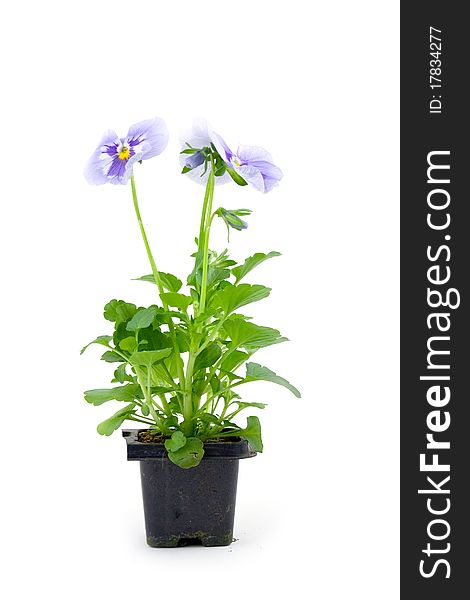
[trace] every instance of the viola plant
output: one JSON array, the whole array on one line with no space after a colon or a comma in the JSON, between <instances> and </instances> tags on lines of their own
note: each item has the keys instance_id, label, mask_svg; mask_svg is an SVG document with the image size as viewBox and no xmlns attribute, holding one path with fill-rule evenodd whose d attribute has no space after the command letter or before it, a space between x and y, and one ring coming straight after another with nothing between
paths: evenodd
<instances>
[{"instance_id":1,"label":"viola plant","mask_svg":"<svg viewBox=\"0 0 470 600\"><path fill-rule=\"evenodd\" d=\"M171 461L182 468L197 467L204 454L204 441L238 437L247 440L253 449L259 452L263 449L259 418L252 415L247 417L246 426L235 422L241 411L265 408L265 403L243 401L239 393L242 386L255 381L266 381L282 385L299 398L300 392L284 378L252 359L261 348L287 341L277 329L253 323L250 317L238 312L241 308L270 296L270 287L245 282L245 277L264 261L280 255L277 251L255 253L240 264L230 258L226 249L218 253L210 249L210 232L217 216L229 230L243 231L249 225L242 219L252 212L248 209L227 209L221 206L214 209L214 190L217 183L231 181L240 186L250 185L260 192L267 193L282 179L282 172L273 162L271 155L259 147L241 146L234 153L220 136L199 124L185 142L180 155L182 173L206 184L192 269L184 284L176 275L159 270L150 247L139 209L134 173L137 164L162 152L168 141L167 128L161 119L153 119L131 126L127 136L120 138L112 130L106 133L88 163L85 173L87 180L94 184L111 183L125 185L130 181L134 208L152 272L137 279L156 286L156 303L144 308L123 300L112 299L104 308L104 316L114 327L112 334L99 336L82 349L82 354L92 343L106 347L102 360L115 365L112 388L86 390L84 400L96 406L113 400L125 404L120 410L98 425L98 433L109 436L127 420L146 425L147 441L163 441Z\"/></svg>"}]
</instances>

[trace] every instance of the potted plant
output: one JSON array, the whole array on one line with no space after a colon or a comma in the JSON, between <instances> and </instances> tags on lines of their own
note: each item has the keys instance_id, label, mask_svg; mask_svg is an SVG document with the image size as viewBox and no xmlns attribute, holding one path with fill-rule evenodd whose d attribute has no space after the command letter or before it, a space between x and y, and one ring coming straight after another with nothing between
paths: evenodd
<instances>
[{"instance_id":1,"label":"potted plant","mask_svg":"<svg viewBox=\"0 0 470 600\"><path fill-rule=\"evenodd\" d=\"M98 433L109 436L126 421L137 422L141 428L122 430L127 443L127 459L140 461L148 545L155 547L179 546L196 541L206 546L227 545L232 541L236 490L239 459L253 456L263 449L259 418L249 415L244 426L236 422L241 411L265 408L265 403L244 402L239 394L242 385L262 380L280 384L300 398L300 392L286 380L252 359L261 348L287 341L278 330L254 323L239 310L270 295L270 288L245 282L245 277L264 261L279 256L279 252L255 253L239 265L229 257L227 250L218 253L210 249L210 231L215 219L221 219L228 230L245 230L248 224L242 219L252 212L247 209L214 208L214 185L230 181L242 186L251 185L261 192L269 192L283 176L268 153L260 147L242 146L234 153L221 137L202 123L196 124L181 150L182 172L205 185L199 229L190 273L183 293L183 281L173 274L159 270L149 245L139 208L134 173L138 164L160 154L167 145L168 135L165 123L157 117L131 126L126 137L120 138L112 131L106 132L88 163L84 174L91 184L130 184L136 216L152 272L138 279L156 286L155 303L144 308L123 300L113 299L104 306L104 318L113 324L113 333L99 336L83 348L96 344L106 347L101 359L114 365L113 387L85 391L85 401L96 406L115 400L124 406L97 426Z\"/></svg>"}]
</instances>

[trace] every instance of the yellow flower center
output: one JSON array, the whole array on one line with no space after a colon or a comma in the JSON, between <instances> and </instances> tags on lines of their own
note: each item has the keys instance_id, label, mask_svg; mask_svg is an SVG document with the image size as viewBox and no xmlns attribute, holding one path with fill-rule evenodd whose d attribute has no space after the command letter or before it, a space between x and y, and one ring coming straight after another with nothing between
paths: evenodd
<instances>
[{"instance_id":1,"label":"yellow flower center","mask_svg":"<svg viewBox=\"0 0 470 600\"><path fill-rule=\"evenodd\" d=\"M130 151L129 147L125 146L123 146L120 151L119 150L118 156L120 160L128 160L130 156Z\"/></svg>"},{"instance_id":2,"label":"yellow flower center","mask_svg":"<svg viewBox=\"0 0 470 600\"><path fill-rule=\"evenodd\" d=\"M236 156L235 155L232 159L233 164L237 166L241 166L241 160Z\"/></svg>"}]
</instances>

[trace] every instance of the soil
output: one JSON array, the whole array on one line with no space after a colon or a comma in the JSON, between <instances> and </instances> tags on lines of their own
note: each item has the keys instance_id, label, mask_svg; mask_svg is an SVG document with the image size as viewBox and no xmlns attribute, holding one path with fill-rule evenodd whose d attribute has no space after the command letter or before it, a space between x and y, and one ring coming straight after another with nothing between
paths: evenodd
<instances>
[{"instance_id":1,"label":"soil","mask_svg":"<svg viewBox=\"0 0 470 600\"><path fill-rule=\"evenodd\" d=\"M142 431L138 433L138 441L144 443L164 443L165 439L168 439L168 436L164 436L160 433L154 433L148 430L146 431Z\"/></svg>"},{"instance_id":2,"label":"soil","mask_svg":"<svg viewBox=\"0 0 470 600\"><path fill-rule=\"evenodd\" d=\"M138 441L142 443L164 443L166 439L169 439L169 437L157 432L156 434L150 430L138 432ZM237 442L241 439L235 436L233 437L221 437L213 438L205 440L205 443L218 443Z\"/></svg>"}]
</instances>

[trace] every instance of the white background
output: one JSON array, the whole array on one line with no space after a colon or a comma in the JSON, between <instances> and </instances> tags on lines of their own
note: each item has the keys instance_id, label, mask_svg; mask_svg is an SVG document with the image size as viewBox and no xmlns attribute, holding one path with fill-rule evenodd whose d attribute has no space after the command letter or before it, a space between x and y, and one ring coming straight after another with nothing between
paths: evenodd
<instances>
[{"instance_id":1,"label":"white background","mask_svg":"<svg viewBox=\"0 0 470 600\"><path fill-rule=\"evenodd\" d=\"M196 599L309 595L320 600L389 600L398 595L398 2L354 1L125 2L118 0L67 2L14 2L3 8L1 24L2 86L1 104L2 248L2 504L3 584L7 598L100 598L159 597L172 594ZM172 137L167 152L137 169L141 208L160 269L185 276L189 268L204 189L178 174L178 133L202 115L230 142L265 146L286 174L280 186L266 196L234 185L217 188L215 202L229 208L248 207L254 210L248 231L232 234L231 253L240 260L256 251L280 250L284 255L262 265L246 281L272 286L272 297L249 310L258 323L279 328L292 342L261 351L258 360L298 385L304 395L299 401L282 388L263 383L247 386L246 398L270 403L262 415L265 454L241 463L234 544L225 548L150 549L145 545L138 465L126 462L124 442L118 433L109 439L96 435L95 426L115 408L86 405L81 391L108 385L112 367L100 361L98 347L79 357L79 348L99 334L109 333L110 324L102 318L102 306L113 296L142 304L154 302L152 286L130 280L149 271L133 213L129 186L88 187L82 176L84 164L107 127L124 136L130 124L156 115L166 119ZM217 223L211 245L223 249L224 229Z\"/></svg>"}]
</instances>

